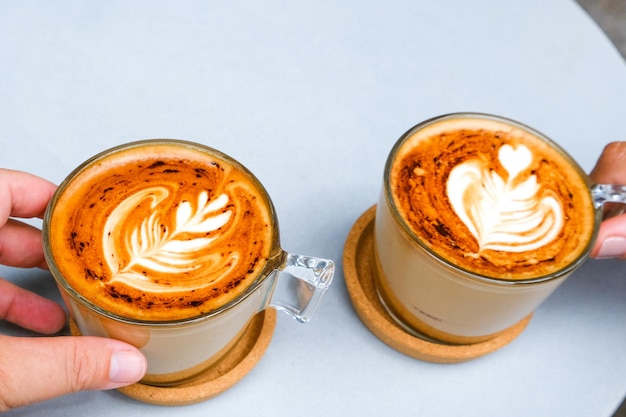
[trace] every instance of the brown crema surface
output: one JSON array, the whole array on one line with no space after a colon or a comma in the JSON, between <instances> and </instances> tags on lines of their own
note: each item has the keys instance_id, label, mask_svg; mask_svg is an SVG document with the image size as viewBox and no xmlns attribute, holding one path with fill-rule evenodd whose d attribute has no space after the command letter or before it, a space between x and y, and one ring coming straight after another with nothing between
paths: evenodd
<instances>
[{"instance_id":1,"label":"brown crema surface","mask_svg":"<svg viewBox=\"0 0 626 417\"><path fill-rule=\"evenodd\" d=\"M411 230L426 246L451 263L464 269L486 277L508 280L532 279L554 273L573 263L586 249L593 235L595 213L586 181L559 152L535 136L514 126L489 120L454 119L437 122L413 133L398 150L390 171L390 190L399 213ZM533 174L541 188L538 198L549 195L562 201L564 226L550 243L535 250L518 252L479 248L478 241L454 210L447 194L447 184L450 173L457 165L470 160L477 161L491 173L495 173L506 181L509 175L497 158L499 150L505 143L516 147L523 143L533 154L531 165L515 178L515 185L524 182ZM474 198L470 195L465 197L466 202Z\"/></svg>"},{"instance_id":2,"label":"brown crema surface","mask_svg":"<svg viewBox=\"0 0 626 417\"><path fill-rule=\"evenodd\" d=\"M171 321L203 315L228 303L244 292L260 274L271 255L274 233L269 202L245 172L216 156L185 146L161 143L132 148L111 154L97 161L79 173L58 197L49 221L49 243L56 268L73 289L94 304L119 316L146 321Z\"/></svg>"}]
</instances>

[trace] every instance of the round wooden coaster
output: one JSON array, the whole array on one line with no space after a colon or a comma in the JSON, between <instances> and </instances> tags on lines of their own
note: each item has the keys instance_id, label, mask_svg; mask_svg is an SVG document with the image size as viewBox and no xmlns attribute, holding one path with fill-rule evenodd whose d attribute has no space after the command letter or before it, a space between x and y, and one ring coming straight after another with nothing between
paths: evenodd
<instances>
[{"instance_id":1,"label":"round wooden coaster","mask_svg":"<svg viewBox=\"0 0 626 417\"><path fill-rule=\"evenodd\" d=\"M194 404L211 398L225 391L233 386L252 370L262 357L270 343L276 324L276 309L267 309L257 314L252 320L241 338L227 354L217 363L190 381L175 386L161 387L138 383L118 389L118 391L136 400L151 404L167 406L176 406ZM73 335L79 335L80 331L73 321L70 321L70 330Z\"/></svg>"},{"instance_id":2,"label":"round wooden coaster","mask_svg":"<svg viewBox=\"0 0 626 417\"><path fill-rule=\"evenodd\" d=\"M437 363L458 363L473 359L492 352L506 345L516 338L526 327L531 318L532 314L513 326L489 340L469 345L456 345L440 344L424 340L407 333L392 319L383 306L374 287L374 238L373 234L376 205L364 212L353 226L347 238L344 249L343 260L344 275L347 288L353 305L359 317L369 330L382 341L391 347L400 352L417 359Z\"/></svg>"}]
</instances>

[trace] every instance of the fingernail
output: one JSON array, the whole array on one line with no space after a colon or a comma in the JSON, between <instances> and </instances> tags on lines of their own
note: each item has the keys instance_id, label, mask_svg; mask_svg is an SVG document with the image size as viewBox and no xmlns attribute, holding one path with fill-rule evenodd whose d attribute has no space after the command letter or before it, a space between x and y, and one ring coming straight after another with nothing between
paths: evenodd
<instances>
[{"instance_id":1,"label":"fingernail","mask_svg":"<svg viewBox=\"0 0 626 417\"><path fill-rule=\"evenodd\" d=\"M147 368L145 357L139 351L119 351L112 354L110 364L109 377L111 382L123 384L128 384L137 382L144 376Z\"/></svg>"},{"instance_id":2,"label":"fingernail","mask_svg":"<svg viewBox=\"0 0 626 417\"><path fill-rule=\"evenodd\" d=\"M596 254L596 259L604 259L617 258L626 255L626 238L619 236L612 236L614 237L609 237L604 240L597 255Z\"/></svg>"}]
</instances>

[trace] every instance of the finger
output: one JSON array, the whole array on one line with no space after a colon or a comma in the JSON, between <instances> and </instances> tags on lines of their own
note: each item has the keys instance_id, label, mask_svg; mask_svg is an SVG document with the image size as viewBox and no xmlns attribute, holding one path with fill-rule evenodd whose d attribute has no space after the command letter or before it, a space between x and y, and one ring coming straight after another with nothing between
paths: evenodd
<instances>
[{"instance_id":1,"label":"finger","mask_svg":"<svg viewBox=\"0 0 626 417\"><path fill-rule=\"evenodd\" d=\"M37 332L47 334L52 334L58 332L64 325L66 321L66 315L64 310L59 305L52 301L36 294L21 288L7 281L0 279L0 320L5 320L24 328Z\"/></svg>"},{"instance_id":2,"label":"finger","mask_svg":"<svg viewBox=\"0 0 626 417\"><path fill-rule=\"evenodd\" d=\"M612 142L605 147L592 171L591 170L590 176L595 183L602 184L626 184L626 142Z\"/></svg>"},{"instance_id":3,"label":"finger","mask_svg":"<svg viewBox=\"0 0 626 417\"><path fill-rule=\"evenodd\" d=\"M626 258L626 215L618 215L602 221L596 242L591 252L591 256L598 259L619 258ZM589 175L596 184L626 184L626 142L612 142L604 148L595 166Z\"/></svg>"},{"instance_id":4,"label":"finger","mask_svg":"<svg viewBox=\"0 0 626 417\"><path fill-rule=\"evenodd\" d=\"M118 388L139 381L144 375L147 367L145 357L134 347L118 340L92 337L69 337L23 338L0 336L0 411L9 409L83 390L101 390Z\"/></svg>"},{"instance_id":5,"label":"finger","mask_svg":"<svg viewBox=\"0 0 626 417\"><path fill-rule=\"evenodd\" d=\"M591 257L598 259L602 259L619 258L626 259L626 214L625 214L607 219L603 221L600 227L595 245L591 252Z\"/></svg>"},{"instance_id":6,"label":"finger","mask_svg":"<svg viewBox=\"0 0 626 417\"><path fill-rule=\"evenodd\" d=\"M0 264L12 266L28 268L33 267L47 268L43 253L42 235L40 230L37 228L10 218L5 225L0 230Z\"/></svg>"},{"instance_id":7,"label":"finger","mask_svg":"<svg viewBox=\"0 0 626 417\"><path fill-rule=\"evenodd\" d=\"M25 218L38 217L42 217L49 202L56 188L54 184L37 176L23 172L4 169L0 169L0 226L2 226L7 218L11 216Z\"/></svg>"}]
</instances>

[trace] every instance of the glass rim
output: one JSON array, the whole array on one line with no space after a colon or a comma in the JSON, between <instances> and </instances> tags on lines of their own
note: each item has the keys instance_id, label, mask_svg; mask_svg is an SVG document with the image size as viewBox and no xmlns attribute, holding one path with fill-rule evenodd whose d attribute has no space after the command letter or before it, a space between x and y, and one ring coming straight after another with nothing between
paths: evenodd
<instances>
[{"instance_id":1,"label":"glass rim","mask_svg":"<svg viewBox=\"0 0 626 417\"><path fill-rule=\"evenodd\" d=\"M196 324L215 317L240 304L255 292L267 281L286 255L280 245L278 218L272 201L266 189L254 174L241 163L232 157L216 149L203 144L187 140L159 138L160 139L143 139L120 144L97 153L80 164L67 175L54 192L44 214L42 225L43 249L45 260L54 279L64 292L78 303L93 312L112 320L123 323L151 327L167 327ZM272 223L272 239L270 247L270 254L261 272L245 290L234 299L223 305L206 313L173 320L158 320L136 319L111 312L99 306L74 289L59 271L50 246L50 222L57 201L74 178L95 163L113 154L130 149L143 147L150 145L178 145L209 154L223 160L244 172L262 194L266 201Z\"/></svg>"},{"instance_id":2,"label":"glass rim","mask_svg":"<svg viewBox=\"0 0 626 417\"><path fill-rule=\"evenodd\" d=\"M591 193L592 181L580 166L567 151L543 133L527 125L509 118L487 113L475 112L454 112L432 117L415 125L402 134L393 146L386 160L383 177L383 193L394 220L404 235L410 240L411 244L416 245L438 262L470 279L499 286L519 286L530 285L555 280L569 273L575 269L589 257L591 249L596 239L601 219L601 210L593 206L593 200ZM493 277L475 272L457 265L450 261L426 244L409 226L397 206L390 186L391 182L390 173L397 154L406 141L416 132L426 127L441 121L453 119L477 119L488 120L506 124L523 130L537 137L559 152L562 157L574 168L587 185L594 212L594 229L585 248L577 258L562 268L552 273L531 278L519 279L509 279Z\"/></svg>"}]
</instances>

